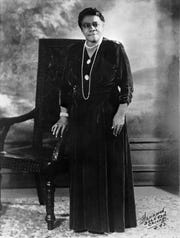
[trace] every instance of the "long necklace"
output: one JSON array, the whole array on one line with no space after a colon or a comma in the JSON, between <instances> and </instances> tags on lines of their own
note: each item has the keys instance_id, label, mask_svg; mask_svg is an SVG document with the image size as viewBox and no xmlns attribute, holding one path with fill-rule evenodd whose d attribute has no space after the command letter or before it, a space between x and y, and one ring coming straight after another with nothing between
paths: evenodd
<instances>
[{"instance_id":1,"label":"long necklace","mask_svg":"<svg viewBox=\"0 0 180 238\"><path fill-rule=\"evenodd\" d=\"M99 43L97 48L95 54L90 70L89 76L87 75L84 76L85 78L85 80L89 80L88 87L88 93L87 97L85 96L84 89L84 84L83 72L84 56L85 49L86 45L86 42L84 43L82 55L81 71L82 88L82 95L84 99L84 100L88 100L90 96L91 86L91 75L92 71L95 61L100 45L102 41L101 39L100 43Z\"/></svg>"}]
</instances>

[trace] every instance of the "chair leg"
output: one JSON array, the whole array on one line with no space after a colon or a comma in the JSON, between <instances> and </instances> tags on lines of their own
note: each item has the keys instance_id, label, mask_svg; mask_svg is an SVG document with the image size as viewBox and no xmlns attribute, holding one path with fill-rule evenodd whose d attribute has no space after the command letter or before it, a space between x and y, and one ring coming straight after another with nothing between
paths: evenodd
<instances>
[{"instance_id":1,"label":"chair leg","mask_svg":"<svg viewBox=\"0 0 180 238\"><path fill-rule=\"evenodd\" d=\"M0 210L2 210L1 195L1 186L2 176L0 172Z\"/></svg>"},{"instance_id":2,"label":"chair leg","mask_svg":"<svg viewBox=\"0 0 180 238\"><path fill-rule=\"evenodd\" d=\"M43 176L39 173L35 173L35 178L37 193L40 205L45 205L46 203L46 197L45 184L45 180Z\"/></svg>"},{"instance_id":3,"label":"chair leg","mask_svg":"<svg viewBox=\"0 0 180 238\"><path fill-rule=\"evenodd\" d=\"M53 182L49 180L46 183L46 191L47 195L46 198L47 196L46 207L46 217L45 219L47 223L48 230L53 230L55 221L54 206L54 195L55 189L54 182Z\"/></svg>"}]
</instances>

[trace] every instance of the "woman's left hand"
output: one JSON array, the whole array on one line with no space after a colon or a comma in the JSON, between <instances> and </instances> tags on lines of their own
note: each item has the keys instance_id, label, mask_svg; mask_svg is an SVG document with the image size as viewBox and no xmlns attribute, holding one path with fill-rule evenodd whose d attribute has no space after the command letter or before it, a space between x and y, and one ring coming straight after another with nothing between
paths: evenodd
<instances>
[{"instance_id":1,"label":"woman's left hand","mask_svg":"<svg viewBox=\"0 0 180 238\"><path fill-rule=\"evenodd\" d=\"M125 115L124 115L117 113L114 115L112 126L113 131L113 135L115 136L119 135L121 131L125 121Z\"/></svg>"}]
</instances>

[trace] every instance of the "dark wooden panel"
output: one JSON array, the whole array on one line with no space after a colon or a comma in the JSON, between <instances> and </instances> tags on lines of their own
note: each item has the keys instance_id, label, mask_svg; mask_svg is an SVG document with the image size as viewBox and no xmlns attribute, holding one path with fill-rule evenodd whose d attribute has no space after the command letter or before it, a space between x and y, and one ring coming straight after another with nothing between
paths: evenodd
<instances>
[{"instance_id":1,"label":"dark wooden panel","mask_svg":"<svg viewBox=\"0 0 180 238\"><path fill-rule=\"evenodd\" d=\"M34 176L33 174L25 173L17 173L13 171L9 171L5 170L7 171L2 171L3 178L2 183L2 188L35 188L35 181ZM57 177L56 181L55 179L55 185L56 183L57 187L68 187L68 174L64 174L62 175Z\"/></svg>"},{"instance_id":2,"label":"dark wooden panel","mask_svg":"<svg viewBox=\"0 0 180 238\"><path fill-rule=\"evenodd\" d=\"M142 172L134 173L134 185L137 186L166 186L170 184L166 178L167 176L167 172L163 171L165 172L161 171L162 172L156 171L152 172L148 171Z\"/></svg>"},{"instance_id":3,"label":"dark wooden panel","mask_svg":"<svg viewBox=\"0 0 180 238\"><path fill-rule=\"evenodd\" d=\"M169 181L165 178L167 178L167 172L162 170L158 170L162 168L146 167L141 166L137 169L136 167L133 173L134 181L134 185L136 186L159 185L159 186L163 185L164 186L169 184ZM3 188L30 188L35 187L35 184L33 174L21 173L17 173L11 172L13 173L3 173L2 189ZM59 187L67 187L68 185L68 176L67 174L62 176L58 176L56 180L56 185Z\"/></svg>"},{"instance_id":4,"label":"dark wooden panel","mask_svg":"<svg viewBox=\"0 0 180 238\"><path fill-rule=\"evenodd\" d=\"M131 138L130 142L132 162L133 171L134 183L135 186L162 185L160 186L173 185L178 185L177 183L179 174L178 167L179 169L178 162L179 164L176 142L165 139L151 138L152 139L144 138ZM3 177L2 184L2 188L29 187L34 187L34 180L33 175L23 174L19 174L14 171L7 170L3 169L2 172ZM56 183L58 187L68 186L68 175L62 175L57 177Z\"/></svg>"}]
</instances>

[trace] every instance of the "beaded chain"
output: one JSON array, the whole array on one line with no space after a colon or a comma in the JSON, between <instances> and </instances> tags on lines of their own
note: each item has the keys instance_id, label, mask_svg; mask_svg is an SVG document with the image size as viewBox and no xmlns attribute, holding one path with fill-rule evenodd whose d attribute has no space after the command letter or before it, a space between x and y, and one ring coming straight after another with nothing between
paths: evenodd
<instances>
[{"instance_id":1,"label":"beaded chain","mask_svg":"<svg viewBox=\"0 0 180 238\"><path fill-rule=\"evenodd\" d=\"M83 69L84 59L84 55L86 44L86 42L84 43L82 55L81 69L81 73L82 87L82 95L84 99L84 100L88 100L90 96L91 86L91 75L92 71L96 58L99 48L101 44L102 40L101 39L100 43L99 43L97 48L95 54L90 70L89 76L87 80L89 80L88 89L88 93L87 97L85 96L84 89L84 79L83 74L84 76Z\"/></svg>"}]
</instances>

